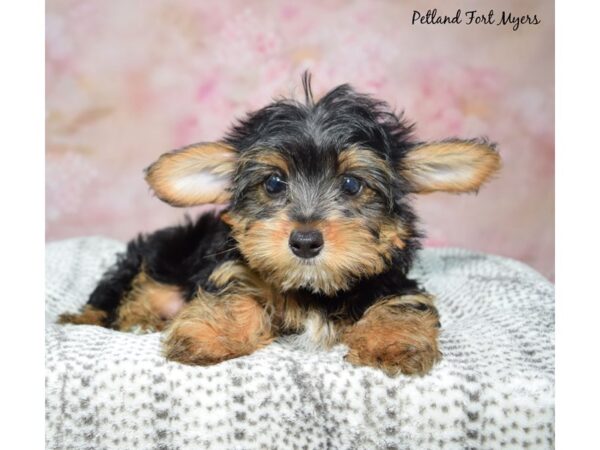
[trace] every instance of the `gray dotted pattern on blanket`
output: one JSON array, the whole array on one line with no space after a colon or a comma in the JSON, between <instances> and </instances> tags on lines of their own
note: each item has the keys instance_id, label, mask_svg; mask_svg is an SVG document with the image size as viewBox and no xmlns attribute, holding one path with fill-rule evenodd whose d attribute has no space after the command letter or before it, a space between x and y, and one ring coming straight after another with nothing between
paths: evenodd
<instances>
[{"instance_id":1,"label":"gray dotted pattern on blanket","mask_svg":"<svg viewBox=\"0 0 600 450\"><path fill-rule=\"evenodd\" d=\"M400 376L392 379L372 368L356 368L342 361L346 350L342 345L326 352L308 352L283 339L252 355L208 367L192 367L166 361L160 352L160 334L133 335L91 326L60 326L53 323L60 312L73 311L85 303L99 278L125 245L105 238L81 238L48 244L46 256L46 440L48 449L256 449L395 449L552 448L554 444L554 287L529 267L509 259L453 249L430 249L422 251L412 273L436 297L442 320L441 348L444 358L427 376L419 378Z\"/></svg>"}]
</instances>

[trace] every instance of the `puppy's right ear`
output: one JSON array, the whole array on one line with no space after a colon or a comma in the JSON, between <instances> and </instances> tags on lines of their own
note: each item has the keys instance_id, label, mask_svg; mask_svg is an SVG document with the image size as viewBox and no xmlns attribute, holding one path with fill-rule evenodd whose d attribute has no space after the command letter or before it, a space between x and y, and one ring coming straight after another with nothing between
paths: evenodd
<instances>
[{"instance_id":1,"label":"puppy's right ear","mask_svg":"<svg viewBox=\"0 0 600 450\"><path fill-rule=\"evenodd\" d=\"M230 192L231 180L236 167L237 153L231 146L219 142L194 144L172 152L164 154L154 163L146 169L146 181L160 199L174 206L184 207L210 203L227 203L230 199Z\"/></svg>"}]
</instances>

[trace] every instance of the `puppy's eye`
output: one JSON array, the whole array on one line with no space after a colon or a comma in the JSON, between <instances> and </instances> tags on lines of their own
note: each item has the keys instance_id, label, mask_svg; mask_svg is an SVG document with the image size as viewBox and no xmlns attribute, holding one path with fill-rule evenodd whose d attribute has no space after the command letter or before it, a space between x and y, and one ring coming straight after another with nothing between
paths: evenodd
<instances>
[{"instance_id":1,"label":"puppy's eye","mask_svg":"<svg viewBox=\"0 0 600 450\"><path fill-rule=\"evenodd\" d=\"M358 179L352 176L344 176L342 179L341 189L345 194L353 196L358 194L362 188L362 182Z\"/></svg>"},{"instance_id":2,"label":"puppy's eye","mask_svg":"<svg viewBox=\"0 0 600 450\"><path fill-rule=\"evenodd\" d=\"M286 183L280 176L276 174L272 174L266 179L264 183L265 189L270 195L276 195L281 193L286 190Z\"/></svg>"}]
</instances>

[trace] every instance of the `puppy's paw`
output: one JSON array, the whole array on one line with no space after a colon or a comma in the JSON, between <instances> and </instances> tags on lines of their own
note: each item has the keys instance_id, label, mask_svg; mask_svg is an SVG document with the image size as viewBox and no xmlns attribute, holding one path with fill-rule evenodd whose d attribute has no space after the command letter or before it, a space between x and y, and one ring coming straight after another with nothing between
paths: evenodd
<instances>
[{"instance_id":1,"label":"puppy's paw","mask_svg":"<svg viewBox=\"0 0 600 450\"><path fill-rule=\"evenodd\" d=\"M344 359L354 365L361 366L369 366L377 368L384 371L388 376L394 376L400 373L408 375L423 375L429 372L435 363L440 360L441 354L437 349L437 345L428 344L417 346L412 343L396 342L380 347L371 347L367 345L358 346L358 348L351 348Z\"/></svg>"},{"instance_id":2,"label":"puppy's paw","mask_svg":"<svg viewBox=\"0 0 600 450\"><path fill-rule=\"evenodd\" d=\"M107 326L107 312L100 310L88 305L86 305L81 313L65 313L60 315L57 320L57 324L66 324L89 325Z\"/></svg>"},{"instance_id":3,"label":"puppy's paw","mask_svg":"<svg viewBox=\"0 0 600 450\"><path fill-rule=\"evenodd\" d=\"M432 304L432 297L425 295L409 295L385 299L369 308L361 319L345 331L342 341L350 348L345 360L356 365L364 365L379 368L391 376L401 373L408 375L425 375L441 357L437 343L440 325L437 311Z\"/></svg>"},{"instance_id":4,"label":"puppy's paw","mask_svg":"<svg viewBox=\"0 0 600 450\"><path fill-rule=\"evenodd\" d=\"M233 297L212 301L197 301L182 311L171 323L168 327L164 343L165 356L170 360L192 365L210 365L219 363L226 360L250 354L271 342L273 338L268 318L263 308L251 298Z\"/></svg>"},{"instance_id":5,"label":"puppy's paw","mask_svg":"<svg viewBox=\"0 0 600 450\"><path fill-rule=\"evenodd\" d=\"M236 351L235 346L224 336L219 336L214 328L204 322L199 321L196 323L172 327L169 331L164 341L164 352L167 359L189 365L213 365L238 356L242 356L241 347Z\"/></svg>"}]
</instances>

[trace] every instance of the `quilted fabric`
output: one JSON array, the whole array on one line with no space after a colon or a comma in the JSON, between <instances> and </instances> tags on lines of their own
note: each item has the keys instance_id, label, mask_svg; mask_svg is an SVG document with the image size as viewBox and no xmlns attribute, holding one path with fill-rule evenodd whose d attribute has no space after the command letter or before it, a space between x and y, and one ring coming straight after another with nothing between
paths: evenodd
<instances>
[{"instance_id":1,"label":"quilted fabric","mask_svg":"<svg viewBox=\"0 0 600 450\"><path fill-rule=\"evenodd\" d=\"M103 238L79 238L47 244L46 262L46 393L47 449L128 449L137 448L173 449L196 448L221 449L326 449L551 448L554 444L554 287L542 276L521 263L504 258L455 249L428 249L421 252L412 274L435 296L442 319L441 349L444 358L426 377L390 377L372 368L355 368L342 360L346 350L342 345L328 351L305 351L292 340L281 340L254 354L208 367L192 367L166 361L160 352L160 334L133 335L91 326L54 325L58 313L76 310L86 299L104 270L124 248L123 243Z\"/></svg>"}]
</instances>

